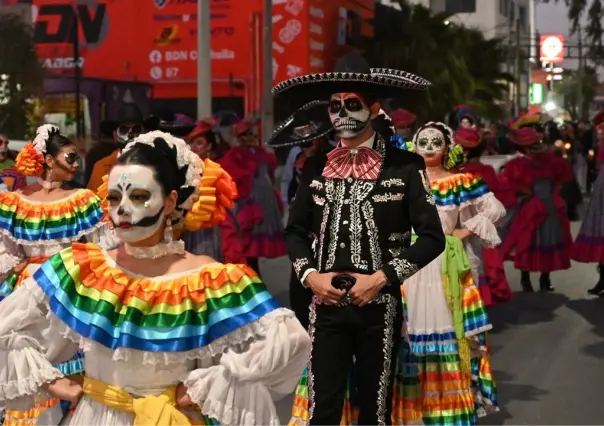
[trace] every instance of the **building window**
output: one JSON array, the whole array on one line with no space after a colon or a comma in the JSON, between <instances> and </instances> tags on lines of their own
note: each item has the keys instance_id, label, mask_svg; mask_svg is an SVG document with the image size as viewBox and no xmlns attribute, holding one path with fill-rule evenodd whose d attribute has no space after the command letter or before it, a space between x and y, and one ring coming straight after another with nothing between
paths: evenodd
<instances>
[{"instance_id":1,"label":"building window","mask_svg":"<svg viewBox=\"0 0 604 426\"><path fill-rule=\"evenodd\" d=\"M518 18L520 22L520 27L523 31L527 29L527 20L526 7L522 6L519 6L518 11Z\"/></svg>"},{"instance_id":2,"label":"building window","mask_svg":"<svg viewBox=\"0 0 604 426\"><path fill-rule=\"evenodd\" d=\"M445 11L449 13L476 13L476 0L446 0L445 5Z\"/></svg>"},{"instance_id":3,"label":"building window","mask_svg":"<svg viewBox=\"0 0 604 426\"><path fill-rule=\"evenodd\" d=\"M506 17L508 16L509 0L499 0L499 10L500 14Z\"/></svg>"}]
</instances>

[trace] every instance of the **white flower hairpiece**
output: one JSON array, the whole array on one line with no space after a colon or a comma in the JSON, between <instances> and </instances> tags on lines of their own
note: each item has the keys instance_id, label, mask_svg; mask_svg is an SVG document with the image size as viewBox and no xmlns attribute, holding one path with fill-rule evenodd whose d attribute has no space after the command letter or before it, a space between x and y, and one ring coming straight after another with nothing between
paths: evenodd
<instances>
[{"instance_id":1,"label":"white flower hairpiece","mask_svg":"<svg viewBox=\"0 0 604 426\"><path fill-rule=\"evenodd\" d=\"M178 206L180 210L190 210L198 199L200 194L199 189L203 172L203 162L198 155L192 152L190 146L183 140L161 131L152 131L138 136L123 149L123 153L133 148L136 143L148 145L154 148L154 139L159 138L164 139L170 147L176 148L176 157L178 168L181 169L188 166L185 178L185 184L180 188L191 187L195 188L193 192L183 203ZM182 211L179 212L175 211L176 216L182 217Z\"/></svg>"},{"instance_id":2,"label":"white flower hairpiece","mask_svg":"<svg viewBox=\"0 0 604 426\"><path fill-rule=\"evenodd\" d=\"M46 147L48 139L51 133L57 133L61 130L57 126L50 124L45 124L41 126L36 130L36 136L32 143L35 149L43 156L46 154Z\"/></svg>"}]
</instances>

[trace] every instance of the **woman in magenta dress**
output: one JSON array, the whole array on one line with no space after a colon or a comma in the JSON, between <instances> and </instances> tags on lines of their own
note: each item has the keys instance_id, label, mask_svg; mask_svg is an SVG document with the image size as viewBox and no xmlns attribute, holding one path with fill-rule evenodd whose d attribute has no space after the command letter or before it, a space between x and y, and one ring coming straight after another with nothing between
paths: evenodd
<instances>
[{"instance_id":1,"label":"woman in magenta dress","mask_svg":"<svg viewBox=\"0 0 604 426\"><path fill-rule=\"evenodd\" d=\"M236 202L236 215L241 231L244 255L248 263L254 270L258 270L258 258L276 258L287 254L284 238L283 213L283 206L280 195L275 186L275 173L277 162L275 155L259 145L259 141L254 131L255 123L244 119L233 126L233 132L239 145L230 149L222 158L220 163L236 182L238 193L238 198Z\"/></svg>"},{"instance_id":2,"label":"woman in magenta dress","mask_svg":"<svg viewBox=\"0 0 604 426\"><path fill-rule=\"evenodd\" d=\"M468 173L482 178L498 200L508 209L512 208L516 201L514 195L500 180L492 166L481 162L480 159L486 148L486 143L479 130L471 128L461 128L454 133L454 139L457 144L463 147L466 160L457 170L462 173ZM513 296L506 277L502 256L498 248L490 248L484 247L482 251L482 261L480 265L479 277L475 277L482 299L486 306L507 301Z\"/></svg>"},{"instance_id":3,"label":"woman in magenta dress","mask_svg":"<svg viewBox=\"0 0 604 426\"><path fill-rule=\"evenodd\" d=\"M513 132L509 137L512 142L523 155L509 161L502 173L506 183L516 194L516 204L509 210L501 230L504 237L501 252L506 260L513 259L515 268L521 271L521 284L524 292L533 292L530 278L530 272L540 272L540 291L553 291L550 279L551 272L570 268L570 248L572 241L565 203L558 193L561 185L573 178L572 171L569 164L542 144L542 135L531 127L524 127Z\"/></svg>"},{"instance_id":4,"label":"woman in magenta dress","mask_svg":"<svg viewBox=\"0 0 604 426\"><path fill-rule=\"evenodd\" d=\"M598 265L599 279L596 285L587 291L590 294L604 296L604 124L600 124L596 127L598 140L598 151L596 159L596 167L599 173L593 186L590 202L588 206L578 235L572 247L571 252L572 258L576 261L586 263L595 263Z\"/></svg>"}]
</instances>

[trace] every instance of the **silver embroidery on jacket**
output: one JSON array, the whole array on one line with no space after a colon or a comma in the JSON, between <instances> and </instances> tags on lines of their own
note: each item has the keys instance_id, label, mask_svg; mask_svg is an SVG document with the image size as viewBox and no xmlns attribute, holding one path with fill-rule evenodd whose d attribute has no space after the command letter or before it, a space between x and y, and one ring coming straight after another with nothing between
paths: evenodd
<instances>
[{"instance_id":1,"label":"silver embroidery on jacket","mask_svg":"<svg viewBox=\"0 0 604 426\"><path fill-rule=\"evenodd\" d=\"M368 261L362 258L362 249L361 245L362 241L362 225L360 211L360 205L367 197L374 187L374 182L362 181L359 180L354 182L351 188L350 223L351 221L350 230L351 230L350 237L350 251L352 264L364 271L369 271Z\"/></svg>"},{"instance_id":2,"label":"silver embroidery on jacket","mask_svg":"<svg viewBox=\"0 0 604 426\"><path fill-rule=\"evenodd\" d=\"M314 203L320 206L324 206L326 199L322 197L315 194L312 195Z\"/></svg>"},{"instance_id":3,"label":"silver embroidery on jacket","mask_svg":"<svg viewBox=\"0 0 604 426\"><path fill-rule=\"evenodd\" d=\"M315 180L312 181L310 185L310 188L314 188L320 190L323 188L323 184L319 181L315 179Z\"/></svg>"},{"instance_id":4,"label":"silver embroidery on jacket","mask_svg":"<svg viewBox=\"0 0 604 426\"><path fill-rule=\"evenodd\" d=\"M369 201L365 201L362 208L364 221L367 227L367 231L369 240L370 252L373 264L372 269L376 271L382 268L382 254L379 243L378 230L374 218L374 210L372 205Z\"/></svg>"},{"instance_id":5,"label":"silver embroidery on jacket","mask_svg":"<svg viewBox=\"0 0 604 426\"><path fill-rule=\"evenodd\" d=\"M402 179L398 178L389 178L391 179L386 179L380 182L381 186L388 187L398 186L400 187L405 185Z\"/></svg>"},{"instance_id":6,"label":"silver embroidery on jacket","mask_svg":"<svg viewBox=\"0 0 604 426\"><path fill-rule=\"evenodd\" d=\"M405 259L396 258L391 261L387 263L393 266L396 272L398 280L401 283L419 270L418 264L412 263Z\"/></svg>"},{"instance_id":7,"label":"silver embroidery on jacket","mask_svg":"<svg viewBox=\"0 0 604 426\"><path fill-rule=\"evenodd\" d=\"M372 197L374 202L384 202L395 201L399 201L403 200L403 194L401 193L387 193L383 194L377 194Z\"/></svg>"},{"instance_id":8,"label":"silver embroidery on jacket","mask_svg":"<svg viewBox=\"0 0 604 426\"><path fill-rule=\"evenodd\" d=\"M389 251L393 258L394 257L399 257L402 253L403 249L401 248L390 248Z\"/></svg>"},{"instance_id":9,"label":"silver embroidery on jacket","mask_svg":"<svg viewBox=\"0 0 604 426\"><path fill-rule=\"evenodd\" d=\"M298 275L299 276L301 271L303 267L309 264L309 262L307 258L297 258L293 263L294 271L295 269L296 275Z\"/></svg>"},{"instance_id":10,"label":"silver embroidery on jacket","mask_svg":"<svg viewBox=\"0 0 604 426\"><path fill-rule=\"evenodd\" d=\"M334 266L336 258L335 257L338 239L339 229L342 212L342 206L344 202L345 192L345 185L343 180L339 180L335 185L335 191L334 188L334 181L330 179L326 186L328 199L330 198L330 194L333 194L334 209L332 219L329 224L330 228L329 242L326 265L325 266L325 270L330 270Z\"/></svg>"}]
</instances>

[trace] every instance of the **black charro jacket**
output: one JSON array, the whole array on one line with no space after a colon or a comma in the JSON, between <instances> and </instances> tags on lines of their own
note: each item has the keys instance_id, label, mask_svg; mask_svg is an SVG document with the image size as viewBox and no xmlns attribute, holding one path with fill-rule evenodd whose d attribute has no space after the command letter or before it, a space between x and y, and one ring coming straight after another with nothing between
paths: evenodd
<instances>
[{"instance_id":1,"label":"black charro jacket","mask_svg":"<svg viewBox=\"0 0 604 426\"><path fill-rule=\"evenodd\" d=\"M327 160L326 154L319 154L306 160L297 192L290 209L288 224L285 231L288 251L296 273L301 282L313 268L319 272L348 272L370 274L382 269L389 281L386 291L396 293L400 284L443 252L445 245L445 239L437 210L430 189L423 158L417 154L400 150L387 144L377 133L373 148L382 155L382 168L376 180L323 178L322 173ZM418 236L415 243L411 244L411 230Z\"/></svg>"}]
</instances>

